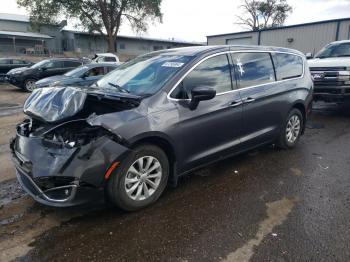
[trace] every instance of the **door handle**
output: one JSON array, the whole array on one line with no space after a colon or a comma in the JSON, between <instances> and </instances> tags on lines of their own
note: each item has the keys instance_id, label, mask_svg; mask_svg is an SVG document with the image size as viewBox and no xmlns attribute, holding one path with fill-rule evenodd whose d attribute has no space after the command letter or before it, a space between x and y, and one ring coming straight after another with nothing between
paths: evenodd
<instances>
[{"instance_id":1,"label":"door handle","mask_svg":"<svg viewBox=\"0 0 350 262\"><path fill-rule=\"evenodd\" d=\"M229 103L230 108L231 107L237 107L243 104L244 103L240 100L236 100Z\"/></svg>"},{"instance_id":2,"label":"door handle","mask_svg":"<svg viewBox=\"0 0 350 262\"><path fill-rule=\"evenodd\" d=\"M250 103L255 101L255 99L250 97L246 98L243 102L244 103L247 104L245 103Z\"/></svg>"}]
</instances>

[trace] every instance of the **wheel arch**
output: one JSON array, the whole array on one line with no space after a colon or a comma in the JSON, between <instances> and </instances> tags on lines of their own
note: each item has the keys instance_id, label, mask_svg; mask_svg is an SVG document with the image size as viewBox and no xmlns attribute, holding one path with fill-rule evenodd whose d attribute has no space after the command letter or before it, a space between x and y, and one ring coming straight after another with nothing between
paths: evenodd
<instances>
[{"instance_id":1,"label":"wheel arch","mask_svg":"<svg viewBox=\"0 0 350 262\"><path fill-rule=\"evenodd\" d=\"M36 82L37 80L38 82L38 79L34 77L30 76L29 76L25 78L24 78L22 82L22 88L25 89L26 87L26 83L28 80L32 80Z\"/></svg>"},{"instance_id":2,"label":"wheel arch","mask_svg":"<svg viewBox=\"0 0 350 262\"><path fill-rule=\"evenodd\" d=\"M170 170L169 179L170 177L170 182L175 181L177 181L177 160L176 149L174 145L169 138L165 135L161 133L155 132L156 133L152 133L145 135L144 135L133 140L130 144L130 149L136 148L138 146L145 144L149 144L157 146L164 151L164 152L167 156L169 161Z\"/></svg>"},{"instance_id":3,"label":"wheel arch","mask_svg":"<svg viewBox=\"0 0 350 262\"><path fill-rule=\"evenodd\" d=\"M306 107L302 101L299 101L295 102L292 108L293 109L297 109L301 112L303 117L303 121L302 134L305 132L305 128L307 117Z\"/></svg>"}]
</instances>

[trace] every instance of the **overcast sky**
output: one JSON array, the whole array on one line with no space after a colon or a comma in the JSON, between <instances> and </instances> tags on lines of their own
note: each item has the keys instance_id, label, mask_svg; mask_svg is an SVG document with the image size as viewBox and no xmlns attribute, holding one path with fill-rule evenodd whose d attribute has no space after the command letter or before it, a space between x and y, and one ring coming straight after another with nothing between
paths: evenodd
<instances>
[{"instance_id":1,"label":"overcast sky","mask_svg":"<svg viewBox=\"0 0 350 262\"><path fill-rule=\"evenodd\" d=\"M172 38L190 41L206 41L206 35L234 32L241 31L246 29L234 24L236 20L235 16L240 14L239 6L242 4L243 0L162 0L161 8L164 15L163 24L150 25L149 29L145 36L168 39ZM286 22L287 25L309 22L331 19L350 17L350 0L288 0L288 3L293 6L294 10ZM0 0L2 4L0 11L5 13L26 14L25 9L19 9L16 4L16 0ZM127 25L122 28L120 33L126 35L136 35Z\"/></svg>"}]
</instances>

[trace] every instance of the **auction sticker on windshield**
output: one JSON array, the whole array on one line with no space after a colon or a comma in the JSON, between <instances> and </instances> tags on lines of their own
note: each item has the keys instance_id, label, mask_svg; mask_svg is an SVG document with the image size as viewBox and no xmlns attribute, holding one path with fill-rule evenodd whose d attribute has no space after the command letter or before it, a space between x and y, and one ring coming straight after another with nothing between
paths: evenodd
<instances>
[{"instance_id":1,"label":"auction sticker on windshield","mask_svg":"<svg viewBox=\"0 0 350 262\"><path fill-rule=\"evenodd\" d=\"M184 64L185 63L177 62L166 62L161 66L166 67L171 67L178 68L183 66Z\"/></svg>"}]
</instances>

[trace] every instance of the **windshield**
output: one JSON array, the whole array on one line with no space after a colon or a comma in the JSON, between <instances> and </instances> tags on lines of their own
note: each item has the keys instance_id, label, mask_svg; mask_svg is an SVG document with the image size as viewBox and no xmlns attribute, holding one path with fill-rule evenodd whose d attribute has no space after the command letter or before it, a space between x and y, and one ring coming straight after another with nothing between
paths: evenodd
<instances>
[{"instance_id":1,"label":"windshield","mask_svg":"<svg viewBox=\"0 0 350 262\"><path fill-rule=\"evenodd\" d=\"M320 58L339 57L343 57L350 56L350 43L344 43L342 44L332 44L328 45L321 50L316 56L316 58Z\"/></svg>"},{"instance_id":2,"label":"windshield","mask_svg":"<svg viewBox=\"0 0 350 262\"><path fill-rule=\"evenodd\" d=\"M74 69L64 74L64 76L77 78L82 76L89 68L90 67L85 66L81 66L79 67Z\"/></svg>"},{"instance_id":3,"label":"windshield","mask_svg":"<svg viewBox=\"0 0 350 262\"><path fill-rule=\"evenodd\" d=\"M50 61L48 60L44 60L42 61L41 61L35 64L30 67L31 68L35 69L36 68L40 68L44 65Z\"/></svg>"},{"instance_id":4,"label":"windshield","mask_svg":"<svg viewBox=\"0 0 350 262\"><path fill-rule=\"evenodd\" d=\"M188 56L162 55L163 54L149 54L138 57L118 67L110 73L96 82L96 85L101 88L116 89L121 92L131 93L131 94L143 96L151 95L155 93L177 72L194 57Z\"/></svg>"}]
</instances>

